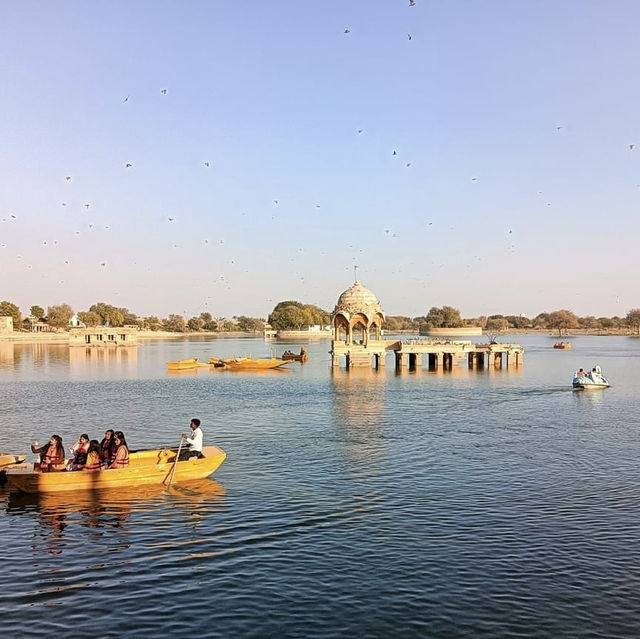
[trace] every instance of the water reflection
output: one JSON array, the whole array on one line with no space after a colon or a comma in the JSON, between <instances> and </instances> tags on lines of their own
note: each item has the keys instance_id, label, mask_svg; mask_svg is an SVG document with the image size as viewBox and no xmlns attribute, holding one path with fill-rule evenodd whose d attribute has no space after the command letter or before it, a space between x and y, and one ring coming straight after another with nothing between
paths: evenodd
<instances>
[{"instance_id":1,"label":"water reflection","mask_svg":"<svg viewBox=\"0 0 640 639\"><path fill-rule=\"evenodd\" d=\"M348 462L378 461L385 452L387 447L383 435L383 414L385 407L387 382L384 370L377 370L367 367L357 368L348 369L333 369L332 375L333 393L333 410L337 436L344 444L346 458Z\"/></svg>"},{"instance_id":2,"label":"water reflection","mask_svg":"<svg viewBox=\"0 0 640 639\"><path fill-rule=\"evenodd\" d=\"M27 494L15 491L8 494L6 509L8 515L29 516L35 513L37 517L36 537L41 541L44 552L54 555L62 554L72 542L77 543L77 531L83 529L89 532L89 538L96 541L108 530L119 530L122 536L116 545L111 545L111 551L125 551L130 545L126 535L131 517L143 517L148 520L150 514L155 513L152 522L163 521L157 511L170 502L171 512L182 513L182 517L195 526L199 525L204 515L213 507L218 507L224 503L226 489L219 483L208 478L173 486L168 490L161 486L148 486L91 491L36 494Z\"/></svg>"},{"instance_id":3,"label":"water reflection","mask_svg":"<svg viewBox=\"0 0 640 639\"><path fill-rule=\"evenodd\" d=\"M136 370L138 359L138 347L119 347L99 348L68 347L69 365L73 376L84 376L88 373L109 366L117 365L122 372L128 369L132 371Z\"/></svg>"}]
</instances>

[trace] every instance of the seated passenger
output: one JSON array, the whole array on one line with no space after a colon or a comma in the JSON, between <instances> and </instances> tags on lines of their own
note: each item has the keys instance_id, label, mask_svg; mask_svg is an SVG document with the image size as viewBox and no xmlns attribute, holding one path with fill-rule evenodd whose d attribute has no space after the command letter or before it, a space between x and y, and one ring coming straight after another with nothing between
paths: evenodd
<instances>
[{"instance_id":1,"label":"seated passenger","mask_svg":"<svg viewBox=\"0 0 640 639\"><path fill-rule=\"evenodd\" d=\"M90 440L87 456L86 463L82 469L84 471L93 471L102 470L104 467L102 452L101 446L97 440Z\"/></svg>"},{"instance_id":2,"label":"seated passenger","mask_svg":"<svg viewBox=\"0 0 640 639\"><path fill-rule=\"evenodd\" d=\"M70 449L74 456L68 465L68 470L74 471L77 470L82 470L86 463L88 450L89 450L89 438L87 434L82 434L79 439Z\"/></svg>"},{"instance_id":3,"label":"seated passenger","mask_svg":"<svg viewBox=\"0 0 640 639\"><path fill-rule=\"evenodd\" d=\"M577 371L576 376L580 378L585 377L585 373L582 367Z\"/></svg>"},{"instance_id":4,"label":"seated passenger","mask_svg":"<svg viewBox=\"0 0 640 639\"><path fill-rule=\"evenodd\" d=\"M114 430L109 429L105 431L105 435L103 439L100 444L101 449L102 453L102 459L104 463L108 466L112 463L115 455L115 449Z\"/></svg>"},{"instance_id":5,"label":"seated passenger","mask_svg":"<svg viewBox=\"0 0 640 639\"><path fill-rule=\"evenodd\" d=\"M32 442L31 447L32 452L40 455L40 461L39 465L40 471L45 472L64 470L65 455L62 440L59 435L52 435L48 443L43 446L38 448Z\"/></svg>"},{"instance_id":6,"label":"seated passenger","mask_svg":"<svg viewBox=\"0 0 640 639\"><path fill-rule=\"evenodd\" d=\"M115 447L115 453L113 461L109 466L110 469L124 468L129 465L129 450L122 431L116 431L114 435Z\"/></svg>"}]
</instances>

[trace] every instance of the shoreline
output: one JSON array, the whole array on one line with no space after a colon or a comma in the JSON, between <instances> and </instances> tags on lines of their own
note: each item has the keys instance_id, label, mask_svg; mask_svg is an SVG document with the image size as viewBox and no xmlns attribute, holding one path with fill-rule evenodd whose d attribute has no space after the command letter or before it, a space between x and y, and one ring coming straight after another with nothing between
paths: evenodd
<instances>
[{"instance_id":1,"label":"shoreline","mask_svg":"<svg viewBox=\"0 0 640 639\"><path fill-rule=\"evenodd\" d=\"M213 339L248 338L263 337L262 332L243 332L239 331L225 332L203 331L182 333L163 331L140 331L137 335L139 343L156 340L175 340L200 338ZM497 335L498 340L509 335L544 335L558 340L567 341L574 337L587 336L622 336L640 338L639 334L626 329L610 330L572 330L560 336L546 329L511 329ZM0 335L0 344L16 343L29 344L69 345L70 337L69 333L31 333L15 331L13 333ZM387 333L390 335L414 335L419 336L419 332L415 330L402 330ZM276 340L290 341L294 339L310 338L309 334L300 334L294 337L270 338ZM322 339L331 339L323 335L314 337ZM489 335L485 331L484 336Z\"/></svg>"}]
</instances>

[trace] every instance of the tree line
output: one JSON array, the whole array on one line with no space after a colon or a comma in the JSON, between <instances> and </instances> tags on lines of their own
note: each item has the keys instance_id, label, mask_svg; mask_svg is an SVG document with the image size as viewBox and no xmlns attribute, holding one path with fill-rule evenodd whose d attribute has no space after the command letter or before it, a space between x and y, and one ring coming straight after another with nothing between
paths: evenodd
<instances>
[{"instance_id":1,"label":"tree line","mask_svg":"<svg viewBox=\"0 0 640 639\"><path fill-rule=\"evenodd\" d=\"M142 330L180 332L197 332L202 331L225 332L237 331L248 332L262 332L265 326L265 319L245 316L235 316L231 319L213 316L208 311L189 318L176 314L171 314L165 318L154 316L141 317L127 309L100 302L91 305L88 310L76 312L68 303L46 307L31 305L27 318L23 316L18 306L7 300L0 302L0 316L12 316L15 330L31 330L34 322L43 321L53 328L63 329L68 327L73 315L77 315L79 321L89 327L105 325L112 326L136 325ZM532 318L521 315L503 315L499 314L469 318L462 318L459 310L451 306L431 307L425 316L412 317L400 316L387 316L383 327L387 332L402 331L423 331L430 328L455 328L467 326L478 326L488 333L498 333L511 329L536 329L557 330L559 335L569 330L612 330L631 329L640 334L640 309L632 309L623 317L616 316L612 317L578 316L568 309L541 313ZM330 324L330 313L317 306L293 300L278 302L266 320L274 330L300 330L313 325L325 326Z\"/></svg>"}]
</instances>

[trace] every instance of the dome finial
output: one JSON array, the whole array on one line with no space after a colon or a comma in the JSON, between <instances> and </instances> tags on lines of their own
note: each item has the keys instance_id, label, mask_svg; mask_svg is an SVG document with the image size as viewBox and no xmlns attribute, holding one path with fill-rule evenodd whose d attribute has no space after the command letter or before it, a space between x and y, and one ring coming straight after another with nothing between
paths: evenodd
<instances>
[{"instance_id":1,"label":"dome finial","mask_svg":"<svg viewBox=\"0 0 640 639\"><path fill-rule=\"evenodd\" d=\"M357 275L357 271L358 267L357 265L354 265L354 283L358 283Z\"/></svg>"}]
</instances>

